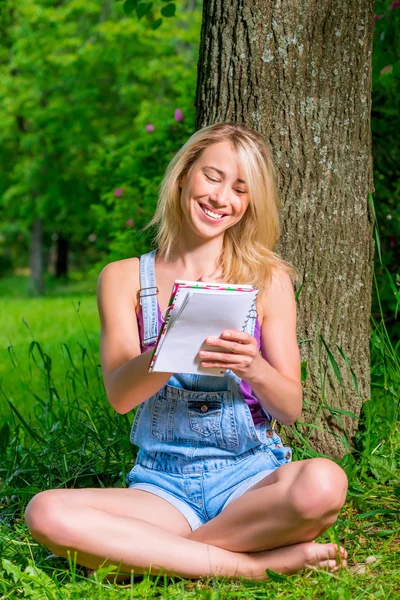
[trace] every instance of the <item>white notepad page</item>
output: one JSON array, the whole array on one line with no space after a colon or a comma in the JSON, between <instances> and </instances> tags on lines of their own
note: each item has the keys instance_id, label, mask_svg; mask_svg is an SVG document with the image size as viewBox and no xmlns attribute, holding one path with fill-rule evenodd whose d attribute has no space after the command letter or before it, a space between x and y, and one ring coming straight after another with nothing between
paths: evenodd
<instances>
[{"instance_id":1,"label":"white notepad page","mask_svg":"<svg viewBox=\"0 0 400 600\"><path fill-rule=\"evenodd\" d=\"M217 349L208 347L203 342L208 337L219 337L224 330L231 329L242 330L250 314L256 316L251 312L258 290L242 292L199 290L180 291L179 303L175 305L171 313L167 331L157 354L152 370L162 372L199 374L223 376L226 370L218 368L213 369L201 367L198 352L202 349Z\"/></svg>"}]
</instances>

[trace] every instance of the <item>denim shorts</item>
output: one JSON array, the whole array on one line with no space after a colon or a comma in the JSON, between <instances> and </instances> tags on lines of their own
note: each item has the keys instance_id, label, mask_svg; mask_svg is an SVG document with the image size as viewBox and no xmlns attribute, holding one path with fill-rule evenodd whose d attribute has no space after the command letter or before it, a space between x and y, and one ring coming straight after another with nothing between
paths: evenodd
<instances>
[{"instance_id":1,"label":"denim shorts","mask_svg":"<svg viewBox=\"0 0 400 600\"><path fill-rule=\"evenodd\" d=\"M232 501L242 495L252 487L283 464L288 463L288 457L282 457L281 462L266 444L241 455L224 459L209 459L197 465L192 462L182 461L168 454L158 452L154 455L142 455L128 475L127 480L130 489L140 489L157 495L166 500L180 511L194 530L215 517Z\"/></svg>"}]
</instances>

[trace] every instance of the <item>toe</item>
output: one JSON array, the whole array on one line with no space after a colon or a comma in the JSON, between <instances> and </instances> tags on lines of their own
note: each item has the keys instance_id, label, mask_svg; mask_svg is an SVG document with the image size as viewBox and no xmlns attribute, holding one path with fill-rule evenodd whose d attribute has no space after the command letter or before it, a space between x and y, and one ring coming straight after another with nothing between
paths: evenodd
<instances>
[{"instance_id":1,"label":"toe","mask_svg":"<svg viewBox=\"0 0 400 600\"><path fill-rule=\"evenodd\" d=\"M338 569L338 565L335 559L328 559L330 560L322 561L320 562L319 567L330 572L334 572Z\"/></svg>"}]
</instances>

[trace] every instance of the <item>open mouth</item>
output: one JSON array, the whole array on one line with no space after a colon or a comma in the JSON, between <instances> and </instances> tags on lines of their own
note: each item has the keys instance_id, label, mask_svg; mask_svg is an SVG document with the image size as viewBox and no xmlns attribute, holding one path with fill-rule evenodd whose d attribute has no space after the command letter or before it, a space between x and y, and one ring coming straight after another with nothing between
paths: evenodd
<instances>
[{"instance_id":1,"label":"open mouth","mask_svg":"<svg viewBox=\"0 0 400 600\"><path fill-rule=\"evenodd\" d=\"M221 220L227 214L221 213L217 213L213 211L204 205L200 204L200 206L203 212L209 217L215 220Z\"/></svg>"}]
</instances>

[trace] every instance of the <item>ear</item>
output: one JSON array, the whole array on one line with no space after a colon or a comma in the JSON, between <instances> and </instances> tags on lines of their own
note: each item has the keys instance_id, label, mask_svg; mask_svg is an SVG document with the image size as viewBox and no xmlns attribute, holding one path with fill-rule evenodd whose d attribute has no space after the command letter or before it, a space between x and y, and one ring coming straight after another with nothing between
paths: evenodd
<instances>
[{"instance_id":1,"label":"ear","mask_svg":"<svg viewBox=\"0 0 400 600\"><path fill-rule=\"evenodd\" d=\"M187 175L181 175L178 180L178 184L180 188L182 188L185 182L186 176Z\"/></svg>"}]
</instances>

